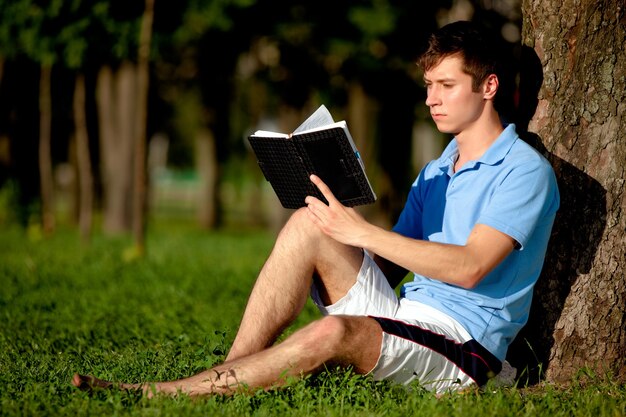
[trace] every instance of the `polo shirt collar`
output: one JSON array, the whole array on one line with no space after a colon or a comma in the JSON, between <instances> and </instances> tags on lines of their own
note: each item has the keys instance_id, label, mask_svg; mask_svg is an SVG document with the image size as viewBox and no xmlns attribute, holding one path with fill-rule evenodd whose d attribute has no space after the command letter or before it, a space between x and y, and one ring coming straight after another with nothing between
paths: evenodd
<instances>
[{"instance_id":1,"label":"polo shirt collar","mask_svg":"<svg viewBox=\"0 0 626 417\"><path fill-rule=\"evenodd\" d=\"M514 124L508 124L500 135L482 156L478 160L469 162L463 169L473 168L478 164L495 165L504 159L517 139L518 137ZM458 145L455 137L445 149L439 159L439 168L445 172L452 176L453 172L453 167L458 155Z\"/></svg>"}]
</instances>

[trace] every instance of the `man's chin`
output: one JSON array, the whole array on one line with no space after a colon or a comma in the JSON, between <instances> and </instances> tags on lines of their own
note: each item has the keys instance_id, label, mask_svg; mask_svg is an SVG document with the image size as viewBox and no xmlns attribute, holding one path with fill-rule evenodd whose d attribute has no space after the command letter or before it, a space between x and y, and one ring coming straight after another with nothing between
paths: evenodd
<instances>
[{"instance_id":1,"label":"man's chin","mask_svg":"<svg viewBox=\"0 0 626 417\"><path fill-rule=\"evenodd\" d=\"M446 134L450 134L456 136L458 132L457 130L450 127L444 126L437 124L436 125L437 129L442 133Z\"/></svg>"}]
</instances>

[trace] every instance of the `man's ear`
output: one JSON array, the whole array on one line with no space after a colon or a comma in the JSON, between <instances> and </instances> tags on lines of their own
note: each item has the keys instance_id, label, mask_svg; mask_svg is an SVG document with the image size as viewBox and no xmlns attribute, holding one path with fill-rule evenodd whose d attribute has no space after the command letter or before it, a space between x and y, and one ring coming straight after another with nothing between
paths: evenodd
<instances>
[{"instance_id":1,"label":"man's ear","mask_svg":"<svg viewBox=\"0 0 626 417\"><path fill-rule=\"evenodd\" d=\"M499 81L497 75L493 74L490 74L483 83L483 98L486 100L490 100L494 99L498 89L499 85Z\"/></svg>"}]
</instances>

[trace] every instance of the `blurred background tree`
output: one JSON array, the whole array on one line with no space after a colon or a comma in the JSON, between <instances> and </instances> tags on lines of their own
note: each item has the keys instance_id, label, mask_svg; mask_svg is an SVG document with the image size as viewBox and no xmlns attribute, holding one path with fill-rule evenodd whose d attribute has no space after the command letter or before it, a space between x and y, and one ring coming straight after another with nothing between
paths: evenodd
<instances>
[{"instance_id":1,"label":"blurred background tree","mask_svg":"<svg viewBox=\"0 0 626 417\"><path fill-rule=\"evenodd\" d=\"M392 0L363 1L341 5L326 1L297 1L278 8L269 2L249 0L155 2L149 61L149 104L143 105L138 93L140 28L145 8L145 0L0 1L0 165L0 183L13 209L6 211L22 224L41 225L43 230L52 230L56 217L78 222L83 237L89 237L92 224L107 234L128 233L133 223L132 204L142 182L132 183L138 172L148 172L149 218L157 216L197 216L199 226L206 229L237 223L278 227L289 213L283 210L256 168L244 138L254 129L267 126L284 131L292 130L321 103L328 105L336 119L348 119L381 201L375 206L362 208L365 214L379 223L390 224L401 209L406 190L421 165L439 151L446 139L435 132L422 105L424 95L414 61L429 31L447 20L477 17L497 26L512 24L519 29L519 4L511 2L513 14L487 8L480 2L444 0L420 6ZM147 170L141 167L137 137L138 116L147 113Z\"/></svg>"}]
</instances>

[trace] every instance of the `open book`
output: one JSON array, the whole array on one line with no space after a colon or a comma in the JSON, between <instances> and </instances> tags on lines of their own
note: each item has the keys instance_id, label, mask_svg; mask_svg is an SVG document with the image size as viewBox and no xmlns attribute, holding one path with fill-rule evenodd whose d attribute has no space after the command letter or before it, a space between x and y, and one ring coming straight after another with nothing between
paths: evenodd
<instances>
[{"instance_id":1,"label":"open book","mask_svg":"<svg viewBox=\"0 0 626 417\"><path fill-rule=\"evenodd\" d=\"M248 138L265 178L270 182L284 208L299 208L305 206L305 197L310 195L328 203L309 178L311 174L315 174L325 182L338 200L348 207L372 203L376 200L376 196L365 173L364 166L359 153L349 132L345 121L335 122L326 107L322 105L291 134L262 131L257 131Z\"/></svg>"}]
</instances>

